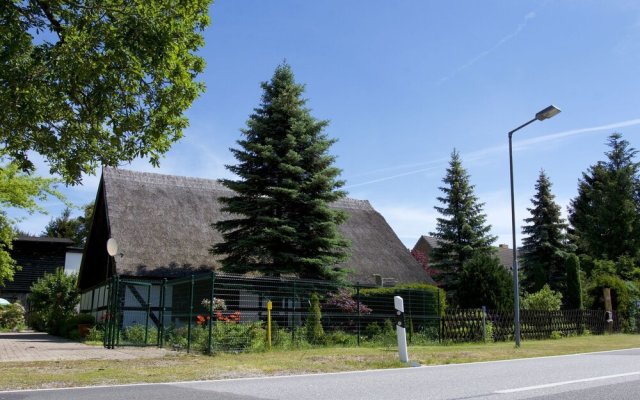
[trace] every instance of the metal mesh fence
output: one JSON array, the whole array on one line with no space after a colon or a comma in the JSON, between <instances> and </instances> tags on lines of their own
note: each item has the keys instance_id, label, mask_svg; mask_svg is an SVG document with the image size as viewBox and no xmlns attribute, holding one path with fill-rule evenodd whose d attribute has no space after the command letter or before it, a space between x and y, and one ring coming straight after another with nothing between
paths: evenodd
<instances>
[{"instance_id":1,"label":"metal mesh fence","mask_svg":"<svg viewBox=\"0 0 640 400\"><path fill-rule=\"evenodd\" d=\"M325 345L338 346L395 345L395 314L392 297L398 295L404 298L408 344L421 344L439 340L440 310L440 290L428 285L413 285L409 287L378 288L318 281L277 278L249 278L242 276L209 273L172 280L134 280L115 277L106 284L82 293L81 311L93 313L104 328L104 343L106 347L133 345L139 346L152 345L209 353L222 352L258 351L273 347L284 348Z\"/></svg>"}]
</instances>

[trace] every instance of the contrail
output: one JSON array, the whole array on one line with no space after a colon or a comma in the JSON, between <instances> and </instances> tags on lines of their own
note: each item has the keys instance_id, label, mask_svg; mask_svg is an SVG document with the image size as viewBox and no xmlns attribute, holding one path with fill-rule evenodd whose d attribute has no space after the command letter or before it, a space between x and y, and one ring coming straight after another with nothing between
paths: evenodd
<instances>
[{"instance_id":1,"label":"contrail","mask_svg":"<svg viewBox=\"0 0 640 400\"><path fill-rule=\"evenodd\" d=\"M503 45L521 33L525 28L529 20L535 18L536 15L535 12L529 12L524 18L523 22L519 24L515 31L511 33L500 39L497 43L487 50L483 51L461 66L456 69L451 73L447 76L440 79L436 84L438 86L443 84L455 76L459 73L465 70L473 65L480 60L489 55Z\"/></svg>"},{"instance_id":2,"label":"contrail","mask_svg":"<svg viewBox=\"0 0 640 400\"><path fill-rule=\"evenodd\" d=\"M514 142L514 150L522 150L540 144L554 141L581 134L597 132L633 126L640 125L640 118L597 126L570 130L566 131L532 138ZM381 172L406 167L422 165L433 165L426 168L421 168L405 172L363 182L345 186L346 189L363 186L430 171L441 169L448 161L448 159L440 159L422 163L407 164L405 165L379 169L375 171ZM463 158L468 161L473 161L483 159L495 154L503 154L507 146L505 145L498 145L463 154Z\"/></svg>"},{"instance_id":3,"label":"contrail","mask_svg":"<svg viewBox=\"0 0 640 400\"><path fill-rule=\"evenodd\" d=\"M536 137L517 142L518 148L523 148L527 146L561 139L583 133L595 132L605 130L611 130L626 127L640 125L640 118L604 125L587 128L576 129L558 133Z\"/></svg>"}]
</instances>

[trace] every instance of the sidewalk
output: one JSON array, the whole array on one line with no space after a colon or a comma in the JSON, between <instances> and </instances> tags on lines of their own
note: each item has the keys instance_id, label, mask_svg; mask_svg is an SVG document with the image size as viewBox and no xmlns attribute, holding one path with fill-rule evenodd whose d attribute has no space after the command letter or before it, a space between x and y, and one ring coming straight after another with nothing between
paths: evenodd
<instances>
[{"instance_id":1,"label":"sidewalk","mask_svg":"<svg viewBox=\"0 0 640 400\"><path fill-rule=\"evenodd\" d=\"M121 360L144 358L156 358L163 357L167 350L154 347L132 347L109 349L97 346L91 346L38 332L22 332L18 333L0 333L0 362L33 361L78 360L96 359Z\"/></svg>"}]
</instances>

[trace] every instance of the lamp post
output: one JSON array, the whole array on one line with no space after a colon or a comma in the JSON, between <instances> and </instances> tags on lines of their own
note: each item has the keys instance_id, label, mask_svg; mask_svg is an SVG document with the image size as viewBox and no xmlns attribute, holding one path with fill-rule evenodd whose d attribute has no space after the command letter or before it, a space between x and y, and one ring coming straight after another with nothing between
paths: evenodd
<instances>
[{"instance_id":1,"label":"lamp post","mask_svg":"<svg viewBox=\"0 0 640 400\"><path fill-rule=\"evenodd\" d=\"M517 259L516 234L515 214L514 191L513 168L512 145L512 137L515 132L538 120L541 121L551 118L561 112L561 110L552 105L538 112L533 119L508 132L509 148L510 177L511 195L512 232L513 248L513 260L512 267L514 291L514 334L516 347L520 347L520 341L521 337L520 324L519 295L519 283Z\"/></svg>"}]
</instances>

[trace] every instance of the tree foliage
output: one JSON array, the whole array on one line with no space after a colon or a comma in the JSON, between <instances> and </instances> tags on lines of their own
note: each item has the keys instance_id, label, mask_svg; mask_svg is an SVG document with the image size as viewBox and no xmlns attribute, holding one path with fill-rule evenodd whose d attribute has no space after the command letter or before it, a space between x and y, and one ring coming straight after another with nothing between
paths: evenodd
<instances>
[{"instance_id":1,"label":"tree foliage","mask_svg":"<svg viewBox=\"0 0 640 400\"><path fill-rule=\"evenodd\" d=\"M5 210L9 208L17 208L31 212L44 212L43 208L37 202L45 199L50 195L62 199L61 194L54 188L58 180L29 175L20 171L18 163L8 163L0 167L0 287L8 281L12 281L16 265L10 254L12 243L16 235L12 227L17 221L9 217Z\"/></svg>"},{"instance_id":2,"label":"tree foliage","mask_svg":"<svg viewBox=\"0 0 640 400\"><path fill-rule=\"evenodd\" d=\"M83 247L86 242L91 226L94 204L93 202L83 206L84 215L76 217L71 217L71 209L67 207L59 217L53 218L51 220L47 225L43 233L44 236L60 238L67 238L74 241L74 245Z\"/></svg>"},{"instance_id":3,"label":"tree foliage","mask_svg":"<svg viewBox=\"0 0 640 400\"><path fill-rule=\"evenodd\" d=\"M560 206L555 203L555 197L551 192L551 182L542 170L535 186L536 192L531 200L533 207L527 209L532 216L525 219L526 225L521 229L525 236L520 253L524 275L523 288L529 292L537 292L547 283L553 290L564 292L566 280L565 259L567 249L565 232L567 226L561 216Z\"/></svg>"},{"instance_id":4,"label":"tree foliage","mask_svg":"<svg viewBox=\"0 0 640 400\"><path fill-rule=\"evenodd\" d=\"M68 238L77 242L81 224L79 220L71 217L71 209L67 207L58 218L52 218L45 228L43 236L59 238Z\"/></svg>"},{"instance_id":5,"label":"tree foliage","mask_svg":"<svg viewBox=\"0 0 640 400\"><path fill-rule=\"evenodd\" d=\"M195 0L184 2L161 0L132 0L125 3L119 0L57 1L7 0L0 7L0 121L0 141L3 145L4 155L15 161L23 171L32 171L34 167L29 152L34 150L47 160L51 173L58 173L69 183L79 183L82 173L93 172L99 165L113 165L139 157L149 157L152 164L157 165L160 158L181 135L188 123L183 114L203 89L203 85L194 80L204 69L204 61L196 52L203 44L202 30L209 24L208 9L211 0Z\"/></svg>"},{"instance_id":6,"label":"tree foliage","mask_svg":"<svg viewBox=\"0 0 640 400\"><path fill-rule=\"evenodd\" d=\"M329 138L322 132L328 122L315 120L305 106L306 100L301 97L305 87L296 83L290 65L284 64L277 67L271 81L262 83L263 94L261 104L250 117L243 132L244 138L238 142L241 149L231 149L239 164L226 167L237 176L238 180L221 180L224 185L235 192L234 196L221 199L223 210L234 216L213 225L223 234L224 242L215 245L212 249L213 254L225 255L222 261L224 271L240 273L255 271L268 275L295 274L303 278L340 279L346 272L334 266L347 259L348 243L337 230L337 226L348 218L345 212L330 208L329 204L344 197L346 193L337 189L345 183L337 179L340 170L332 166L335 158L327 153L334 140Z\"/></svg>"},{"instance_id":7,"label":"tree foliage","mask_svg":"<svg viewBox=\"0 0 640 400\"><path fill-rule=\"evenodd\" d=\"M489 233L492 226L486 224L486 216L482 210L484 204L479 202L474 193L474 186L470 184L469 176L463 167L458 152L454 150L443 181L444 186L438 188L443 192L443 196L437 198L442 205L434 207L442 216L437 219L436 231L429 234L437 239L438 247L434 248L431 254L433 265L439 272L436 278L446 291L448 296L455 298L455 294L458 284L458 273L464 263L476 254L491 254L495 252L491 244L497 239Z\"/></svg>"},{"instance_id":8,"label":"tree foliage","mask_svg":"<svg viewBox=\"0 0 640 400\"><path fill-rule=\"evenodd\" d=\"M632 331L636 329L635 318L637 311L635 301L640 300L640 288L638 284L631 281L625 281L618 276L616 263L610 260L594 260L594 267L587 288L587 297L585 302L589 308L596 309L604 309L604 303L603 288L610 288L611 294L613 310L617 312L616 315L620 319L623 330Z\"/></svg>"},{"instance_id":9,"label":"tree foliage","mask_svg":"<svg viewBox=\"0 0 640 400\"><path fill-rule=\"evenodd\" d=\"M638 174L640 166L634 159L637 153L620 134L615 133L610 136L608 142L611 151L606 152L607 159L592 166L583 175L579 183L577 197L572 200L569 207L569 220L572 230L572 240L576 243L579 253L588 255L595 259L607 259L615 261L622 256L628 256L637 259L640 249L640 184Z\"/></svg>"},{"instance_id":10,"label":"tree foliage","mask_svg":"<svg viewBox=\"0 0 640 400\"><path fill-rule=\"evenodd\" d=\"M509 310L513 308L513 288L510 274L500 263L496 257L485 253L478 253L464 263L459 278L459 283L457 296L460 307L467 308L478 308L485 306L490 309Z\"/></svg>"}]
</instances>

